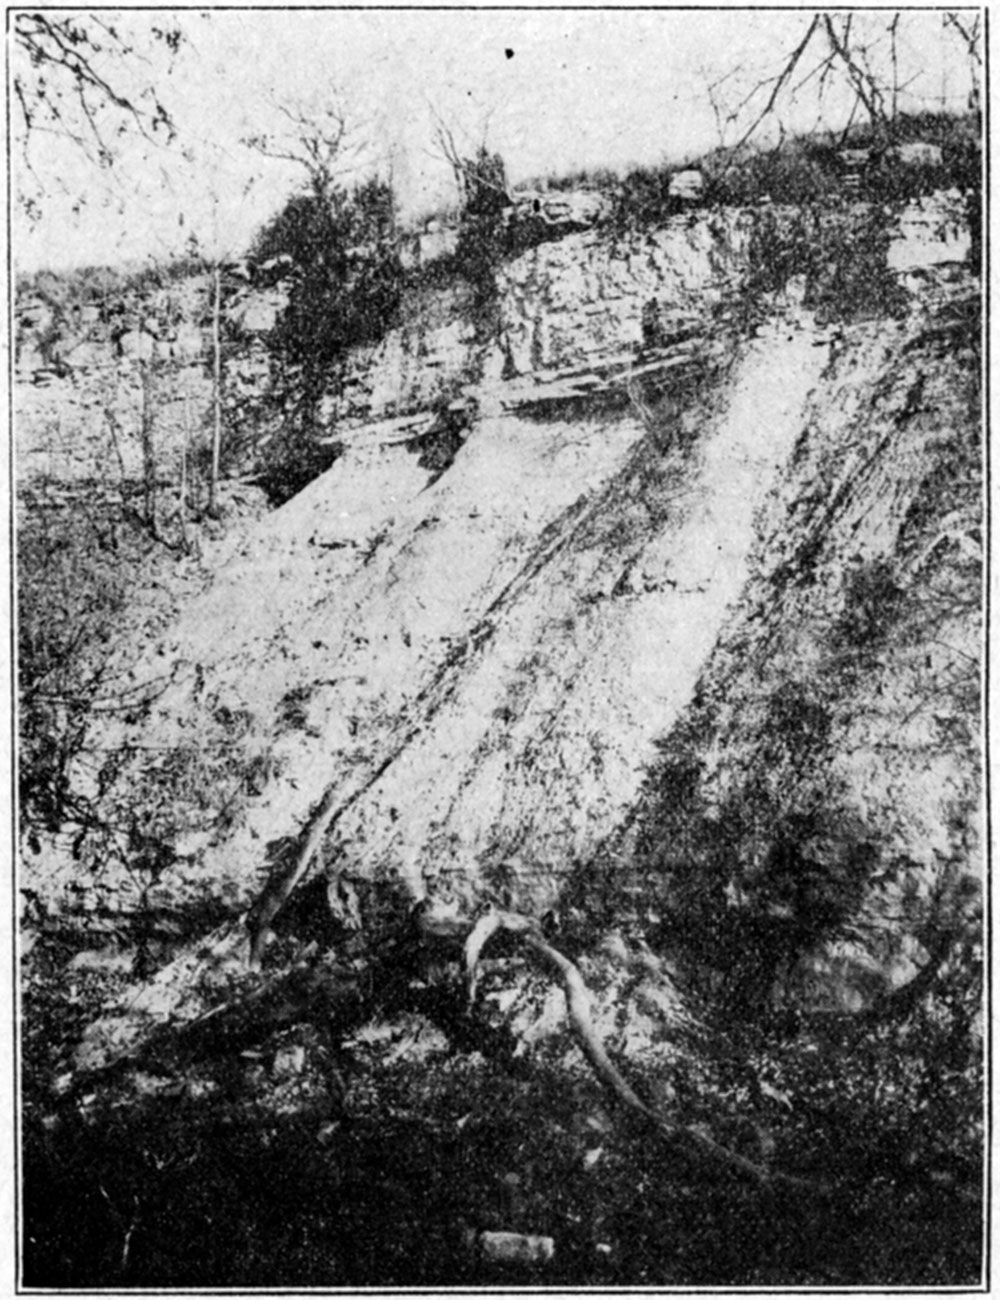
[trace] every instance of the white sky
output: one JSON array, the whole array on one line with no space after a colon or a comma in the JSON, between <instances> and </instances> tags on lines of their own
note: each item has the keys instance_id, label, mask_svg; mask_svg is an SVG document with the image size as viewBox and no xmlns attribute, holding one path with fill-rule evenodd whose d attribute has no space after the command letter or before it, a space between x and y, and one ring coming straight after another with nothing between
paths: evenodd
<instances>
[{"instance_id":1,"label":"white sky","mask_svg":"<svg viewBox=\"0 0 1000 1300\"><path fill-rule=\"evenodd\" d=\"M157 82L161 97L174 116L189 156L131 141L109 181L96 176L75 150L50 136L33 148L49 192L43 219L30 229L15 211L14 250L18 270L165 256L180 248L191 231L213 251L241 252L261 221L277 209L303 173L261 158L240 145L241 136L274 128L273 100L315 95L333 81L366 121L380 157L390 159L405 215L454 200L449 168L433 155L428 100L476 144L485 111L491 109L487 143L504 155L513 181L541 172L683 159L718 142L705 81L737 66L769 71L805 30L812 14L803 11L675 10L286 10L174 11L127 13L121 21L140 36L153 24L179 24L190 39L168 73L160 55L138 68ZM960 106L970 88L966 64L938 12L907 13L901 52L915 95ZM791 124L806 128L816 120L816 103L804 96ZM882 30L889 15L857 16ZM70 212L71 200L83 195L87 201L76 215ZM59 197L57 175L70 197ZM13 111L16 150L19 118Z\"/></svg>"}]
</instances>

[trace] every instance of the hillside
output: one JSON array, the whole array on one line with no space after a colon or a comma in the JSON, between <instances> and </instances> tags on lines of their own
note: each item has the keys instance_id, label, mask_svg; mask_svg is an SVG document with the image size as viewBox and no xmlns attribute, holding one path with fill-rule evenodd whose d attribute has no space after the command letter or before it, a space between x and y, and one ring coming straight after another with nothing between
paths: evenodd
<instances>
[{"instance_id":1,"label":"hillside","mask_svg":"<svg viewBox=\"0 0 1000 1300\"><path fill-rule=\"evenodd\" d=\"M341 392L328 396L339 454L333 466L276 511L254 511L207 547L163 573L156 620L124 619L102 679L116 684L113 707L92 709L65 771L82 826L55 825L25 846L19 884L32 902L28 933L80 935L64 971L103 971L102 1001L45 1067L50 1072L35 1104L40 1131L215 1106L306 1142L305 1177L329 1194L330 1168L354 1169L362 1231L384 1243L385 1281L454 1278L462 1225L545 1235L556 1241L556 1272L529 1276L569 1284L965 1284L977 1276L982 1028L976 1003L982 863L981 640L982 532L980 286L970 255L969 203L957 190L901 203L890 217L872 204L839 205L829 215L788 205L687 211L650 230L584 229L506 261L499 273L495 329L476 329L460 292L438 287L412 299L405 320L379 343L357 352ZM392 1120L402 1171L390 1187L370 1172L379 1161L357 1154L341 1108ZM651 1155L625 1190L644 1140L629 1132L637 1110L665 1115L682 1171L665 1177ZM788 1244L824 1219L812 1197L832 1197L846 1244L823 1237L807 1260ZM436 1142L463 1171L457 1198L435 1180L424 1211L414 1209ZM642 1096L617 1137L607 1075L629 1076ZM857 1243L907 1213L897 1250L877 1263ZM519 1146L496 1129L492 1097L524 1111ZM777 1212L778 1241L761 1197L803 1183L800 1206ZM694 1245L663 1253L657 1214L684 1226ZM373 1260L326 1262L336 1278L372 1280ZM739 1263L718 1252L729 1232L760 1242ZM473 979L482 966L480 1002L466 1012L457 959ZM944 1166L941 1133L952 1122L959 1156ZM839 1076L855 1110L838 1109L828 1090ZM578 1010L573 973L589 986L590 1012ZM133 1282L158 1276L154 1246ZM725 1168L758 1189L712 1183ZM477 1263L467 1276L479 1284L499 1275ZM878 1173L894 1141L897 1173ZM529 954L550 954L544 980Z\"/></svg>"}]
</instances>

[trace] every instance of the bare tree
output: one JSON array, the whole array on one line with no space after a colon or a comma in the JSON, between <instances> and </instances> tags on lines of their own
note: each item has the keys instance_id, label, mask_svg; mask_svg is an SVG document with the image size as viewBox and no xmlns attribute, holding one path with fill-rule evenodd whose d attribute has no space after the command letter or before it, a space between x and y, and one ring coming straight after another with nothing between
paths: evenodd
<instances>
[{"instance_id":1,"label":"bare tree","mask_svg":"<svg viewBox=\"0 0 1000 1300\"><path fill-rule=\"evenodd\" d=\"M943 18L944 29L956 33L967 56L972 84L969 103L970 110L978 111L981 103L981 94L980 81L983 65L981 42L981 14L946 12Z\"/></svg>"},{"instance_id":2,"label":"bare tree","mask_svg":"<svg viewBox=\"0 0 1000 1300\"><path fill-rule=\"evenodd\" d=\"M489 175L482 165L483 159L491 156L488 142L491 123L496 111L495 107L481 109L475 130L464 129L448 119L441 109L428 100L428 109L431 117L434 148L430 155L445 161L452 171L461 206L465 209L482 189L493 191L499 199L508 200L506 180L498 174ZM460 142L459 135L464 136L464 143Z\"/></svg>"},{"instance_id":3,"label":"bare tree","mask_svg":"<svg viewBox=\"0 0 1000 1300\"><path fill-rule=\"evenodd\" d=\"M850 126L860 114L869 121L877 139L890 140L895 130L903 95L923 73L921 69L905 75L901 54L911 14L892 11L865 14L850 11L816 13L808 17L794 45L776 59L770 71L763 75L742 63L715 76L705 68L701 72L722 143L737 152L772 121L782 137L791 108L807 92L815 94L819 116L827 115L833 99L837 107L828 115L831 123L837 115ZM943 25L957 34L967 52L971 77L975 88L981 63L978 18L946 13Z\"/></svg>"},{"instance_id":4,"label":"bare tree","mask_svg":"<svg viewBox=\"0 0 1000 1300\"><path fill-rule=\"evenodd\" d=\"M282 434L271 441L268 454L274 493L285 499L330 464L329 420L321 414L324 395L339 384L349 348L380 339L394 317L401 294L402 269L398 254L397 214L394 192L375 170L385 159L375 145L373 119L349 113L344 96L333 86L308 101L286 101L275 105L284 123L279 131L248 136L242 142L265 157L296 165L305 175L305 184L295 187L282 208L259 230L248 255L252 267L280 266L287 293L278 323L267 340L271 376L261 400L264 407L281 412Z\"/></svg>"},{"instance_id":5,"label":"bare tree","mask_svg":"<svg viewBox=\"0 0 1000 1300\"><path fill-rule=\"evenodd\" d=\"M22 185L21 202L32 216L39 212L40 197L48 190L31 147L41 137L56 137L75 146L99 169L111 169L123 138L136 134L156 144L170 144L177 136L174 118L162 98L149 66L151 54L159 48L171 61L186 41L180 26L152 24L147 32L135 32L113 16L96 13L67 15L52 11L16 12L12 23L11 96L20 120L20 159L35 188L33 195Z\"/></svg>"},{"instance_id":6,"label":"bare tree","mask_svg":"<svg viewBox=\"0 0 1000 1300\"><path fill-rule=\"evenodd\" d=\"M140 419L140 436L142 456L143 498L143 522L153 537L158 539L157 464L154 430L155 422L155 400L153 376L154 361L140 361L140 388L141 396Z\"/></svg>"},{"instance_id":7,"label":"bare tree","mask_svg":"<svg viewBox=\"0 0 1000 1300\"><path fill-rule=\"evenodd\" d=\"M724 148L726 144L726 129L728 120L722 99L721 92L726 85L742 73L741 65L716 76L707 65L703 65L699 70L715 121L719 147Z\"/></svg>"},{"instance_id":8,"label":"bare tree","mask_svg":"<svg viewBox=\"0 0 1000 1300\"><path fill-rule=\"evenodd\" d=\"M463 155L456 140L454 130L431 104L430 109L433 122L433 136L435 144L435 154L446 162L452 171L460 202L464 202L466 195L466 175Z\"/></svg>"},{"instance_id":9,"label":"bare tree","mask_svg":"<svg viewBox=\"0 0 1000 1300\"><path fill-rule=\"evenodd\" d=\"M346 176L361 169L369 160L370 149L365 124L352 117L342 93L331 84L319 94L308 99L272 99L271 105L283 123L277 130L245 136L243 143L265 157L294 164L305 170L310 188L319 199L328 200L339 182Z\"/></svg>"},{"instance_id":10,"label":"bare tree","mask_svg":"<svg viewBox=\"0 0 1000 1300\"><path fill-rule=\"evenodd\" d=\"M246 177L244 159L237 159L224 144L202 142L200 146L189 146L184 155L188 164L199 160L201 172L210 172L211 179L203 184L210 207L210 217L189 216L186 221L190 230L186 251L207 274L206 313L210 322L211 352L211 446L208 491L208 511L214 516L217 512L222 460L225 404L226 316L249 287L240 275L227 274L242 259L243 241L237 233L243 228L245 204L259 182L259 172Z\"/></svg>"},{"instance_id":11,"label":"bare tree","mask_svg":"<svg viewBox=\"0 0 1000 1300\"><path fill-rule=\"evenodd\" d=\"M214 514L218 507L217 497L220 468L222 425L222 362L221 323L222 275L221 266L217 261L213 268L212 320L213 376L212 394L213 422L209 502L210 512Z\"/></svg>"}]
</instances>

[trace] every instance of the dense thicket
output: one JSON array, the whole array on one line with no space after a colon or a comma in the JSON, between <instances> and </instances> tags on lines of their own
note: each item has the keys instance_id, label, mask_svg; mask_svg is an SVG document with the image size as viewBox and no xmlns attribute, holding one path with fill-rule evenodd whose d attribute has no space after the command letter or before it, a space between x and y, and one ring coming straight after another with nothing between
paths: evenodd
<instances>
[{"instance_id":1,"label":"dense thicket","mask_svg":"<svg viewBox=\"0 0 1000 1300\"><path fill-rule=\"evenodd\" d=\"M402 291L402 274L396 242L396 204L391 186L376 177L350 191L339 187L319 188L292 196L281 211L260 231L250 251L249 264L258 277L274 276L285 282L289 300L267 342L270 372L266 402L283 416L283 427L271 450L267 477L273 495L283 499L292 495L330 462L332 452L318 442L325 430L319 409L324 394L335 389L348 349L379 340L394 319Z\"/></svg>"}]
</instances>

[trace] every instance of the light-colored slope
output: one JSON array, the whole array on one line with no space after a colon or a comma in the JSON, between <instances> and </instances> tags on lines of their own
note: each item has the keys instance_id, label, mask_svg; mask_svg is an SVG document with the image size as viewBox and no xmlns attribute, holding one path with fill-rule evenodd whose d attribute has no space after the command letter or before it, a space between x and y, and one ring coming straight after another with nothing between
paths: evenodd
<instances>
[{"instance_id":1,"label":"light-colored slope","mask_svg":"<svg viewBox=\"0 0 1000 1300\"><path fill-rule=\"evenodd\" d=\"M767 330L737 362L714 410L699 409L696 441L688 444L675 416L665 416L629 466L553 537L550 557L490 613L491 626L481 648L458 676L450 697L368 795L349 811L338 830L348 866L402 872L415 893L435 881L475 899L486 874L513 885L520 904L534 908L550 902L574 864L586 859L634 801L656 737L668 730L687 703L727 612L745 582L756 514L802 427L806 399L824 364L825 352L808 331Z\"/></svg>"},{"instance_id":2,"label":"light-colored slope","mask_svg":"<svg viewBox=\"0 0 1000 1300\"><path fill-rule=\"evenodd\" d=\"M634 798L655 740L683 710L729 605L741 591L755 514L793 442L825 353L808 331L774 326L735 359L726 378L642 417L637 410L571 419L481 419L449 469L433 483L406 447L355 447L322 478L260 525L133 673L135 683L171 672L147 719L104 722L101 744L183 744L202 715L247 717L251 736L268 754L267 774L232 825L183 837L181 861L154 886L152 896L169 908L207 895L249 902L273 865L273 844L297 834L331 785L350 806L337 824L331 850L353 874L397 877L416 896L440 880L474 897L501 864L512 860L517 893L534 903L557 891L566 872L610 832ZM124 899L131 882L108 861L104 886ZM68 862L47 880L50 897L73 876Z\"/></svg>"},{"instance_id":3,"label":"light-colored slope","mask_svg":"<svg viewBox=\"0 0 1000 1300\"><path fill-rule=\"evenodd\" d=\"M148 717L105 716L98 720L91 743L107 751L123 745L183 745L203 721L221 714L248 718L253 740L272 752L272 780L247 803L242 820L225 834L187 837L196 850L152 892L169 907L206 892L249 899L267 870L267 842L295 833L330 783L356 782L382 762L411 710L416 721L430 705L421 694L444 679L471 629L544 544L545 530L615 473L644 434L638 420L627 417L577 422L485 421L475 429L449 471L435 482L405 447L358 446L288 505L260 523L217 573L214 582L130 668L130 686L157 691ZM54 904L79 871L69 858L48 865L43 887ZM129 873L108 860L101 872L106 890L124 903L135 889ZM283 726L281 705L292 696L300 702L306 724ZM77 778L84 789L93 781L92 770L82 763Z\"/></svg>"},{"instance_id":4,"label":"light-colored slope","mask_svg":"<svg viewBox=\"0 0 1000 1300\"><path fill-rule=\"evenodd\" d=\"M413 897L443 890L470 904L498 891L530 911L554 900L574 868L615 831L637 796L655 744L689 704L700 670L745 582L757 511L789 457L826 354L810 329L770 328L734 357L728 373L646 419L634 412L577 421L501 419L480 422L450 469L434 484L414 493L405 452L341 463L296 503L266 522L175 629L169 651L189 664L148 724L161 735L221 698L273 728L280 767L234 827L173 868L158 888L165 907L207 896L248 904L267 878L269 844L298 834L331 784L347 806L326 848L327 859L356 877L391 881ZM143 1035L151 1022L199 1012L206 970L245 949L237 933L221 937L215 957L198 949L181 956L87 1035L78 1060L93 1065ZM342 530L351 485L375 473L385 487L390 462L400 471L393 513L365 516L380 544L314 556L316 529ZM283 692L310 685L304 716L284 731L274 721ZM286 566L269 597L252 601L260 573Z\"/></svg>"},{"instance_id":5,"label":"light-colored slope","mask_svg":"<svg viewBox=\"0 0 1000 1300\"><path fill-rule=\"evenodd\" d=\"M965 293L915 312L904 322L879 321L853 327L833 356L800 440L762 514L748 581L704 665L695 704L662 743L633 833L618 837L612 850L629 863L637 887L666 902L676 926L713 926L719 938L713 961L767 999L854 1012L908 979L950 938L975 943L981 840L982 472L977 303L969 285Z\"/></svg>"}]
</instances>

